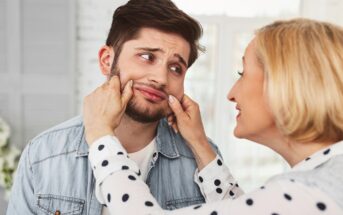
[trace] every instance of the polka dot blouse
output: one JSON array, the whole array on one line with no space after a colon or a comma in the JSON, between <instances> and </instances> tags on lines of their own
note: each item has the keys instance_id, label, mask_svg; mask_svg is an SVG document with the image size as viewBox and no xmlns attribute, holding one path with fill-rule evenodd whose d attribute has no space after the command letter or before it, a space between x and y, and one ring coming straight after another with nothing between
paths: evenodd
<instances>
[{"instance_id":1,"label":"polka dot blouse","mask_svg":"<svg viewBox=\"0 0 343 215\"><path fill-rule=\"evenodd\" d=\"M193 179L199 186L206 199L206 204L192 206L185 208L172 211L164 211L151 194L148 187L140 177L140 171L135 162L129 159L125 150L121 145L117 138L110 136L106 136L95 141L90 148L89 153L89 159L91 163L96 181L96 196L99 202L105 205L109 210L111 214L202 214L210 215L229 214L238 214L243 215L247 214L262 215L306 214L317 215L328 214L332 215L343 214L343 210L338 206L336 202L320 190L309 187L295 180L282 179L276 180L271 180L265 185L250 193L244 194L219 156L199 172L197 170ZM325 153L328 149L323 152L315 154L297 165L293 170L305 171L314 168L322 162L326 161L323 157L329 158L335 153Z\"/></svg>"}]
</instances>

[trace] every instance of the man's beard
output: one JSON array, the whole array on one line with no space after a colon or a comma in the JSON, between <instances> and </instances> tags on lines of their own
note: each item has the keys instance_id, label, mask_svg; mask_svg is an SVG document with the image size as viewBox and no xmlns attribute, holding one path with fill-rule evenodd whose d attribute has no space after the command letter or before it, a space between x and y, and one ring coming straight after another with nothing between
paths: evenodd
<instances>
[{"instance_id":1,"label":"man's beard","mask_svg":"<svg viewBox=\"0 0 343 215\"><path fill-rule=\"evenodd\" d=\"M135 95L133 95L133 96L129 101L126 108L125 113L128 116L135 121L142 123L150 123L155 122L163 118L168 115L171 111L169 107L164 108L162 107L156 110L151 110L151 108L147 107L140 107L139 103L135 97ZM116 66L114 61L114 63L111 69L111 77L117 74L120 78L120 69ZM157 89L160 90L164 90L162 89Z\"/></svg>"},{"instance_id":2,"label":"man's beard","mask_svg":"<svg viewBox=\"0 0 343 215\"><path fill-rule=\"evenodd\" d=\"M144 108L140 107L139 106L139 105L135 98L131 98L127 105L125 112L126 114L127 115L134 120L141 123L150 123L155 122L165 117L166 115L165 111L161 108L153 112L147 107Z\"/></svg>"}]
</instances>

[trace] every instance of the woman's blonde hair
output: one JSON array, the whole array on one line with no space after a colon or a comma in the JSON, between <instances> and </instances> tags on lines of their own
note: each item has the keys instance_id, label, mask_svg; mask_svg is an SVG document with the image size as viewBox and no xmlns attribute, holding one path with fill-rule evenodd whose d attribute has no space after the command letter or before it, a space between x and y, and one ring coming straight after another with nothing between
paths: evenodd
<instances>
[{"instance_id":1,"label":"woman's blonde hair","mask_svg":"<svg viewBox=\"0 0 343 215\"><path fill-rule=\"evenodd\" d=\"M256 32L255 45L257 58L262 65L265 73L265 84L266 90L272 111L275 116L277 125L286 136L293 140L301 142L320 141L337 141L343 139L343 28L328 23L305 19L294 19L287 21L277 21L260 29Z\"/></svg>"}]
</instances>

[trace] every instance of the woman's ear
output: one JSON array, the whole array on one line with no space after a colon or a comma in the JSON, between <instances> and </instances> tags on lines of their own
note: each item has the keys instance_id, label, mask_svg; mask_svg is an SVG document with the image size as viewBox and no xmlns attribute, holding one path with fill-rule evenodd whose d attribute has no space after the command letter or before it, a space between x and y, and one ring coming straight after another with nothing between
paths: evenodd
<instances>
[{"instance_id":1,"label":"woman's ear","mask_svg":"<svg viewBox=\"0 0 343 215\"><path fill-rule=\"evenodd\" d=\"M98 56L99 66L101 70L102 74L108 77L111 75L111 70L114 57L114 52L113 48L106 45L105 45L101 47L98 53Z\"/></svg>"}]
</instances>

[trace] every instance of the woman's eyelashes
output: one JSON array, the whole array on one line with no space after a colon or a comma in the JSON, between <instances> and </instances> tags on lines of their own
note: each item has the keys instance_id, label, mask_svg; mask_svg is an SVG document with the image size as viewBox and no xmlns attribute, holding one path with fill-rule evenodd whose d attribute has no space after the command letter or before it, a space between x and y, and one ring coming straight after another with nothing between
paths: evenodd
<instances>
[{"instance_id":1,"label":"woman's eyelashes","mask_svg":"<svg viewBox=\"0 0 343 215\"><path fill-rule=\"evenodd\" d=\"M243 71L239 70L237 71L238 75L242 77L244 73Z\"/></svg>"}]
</instances>

